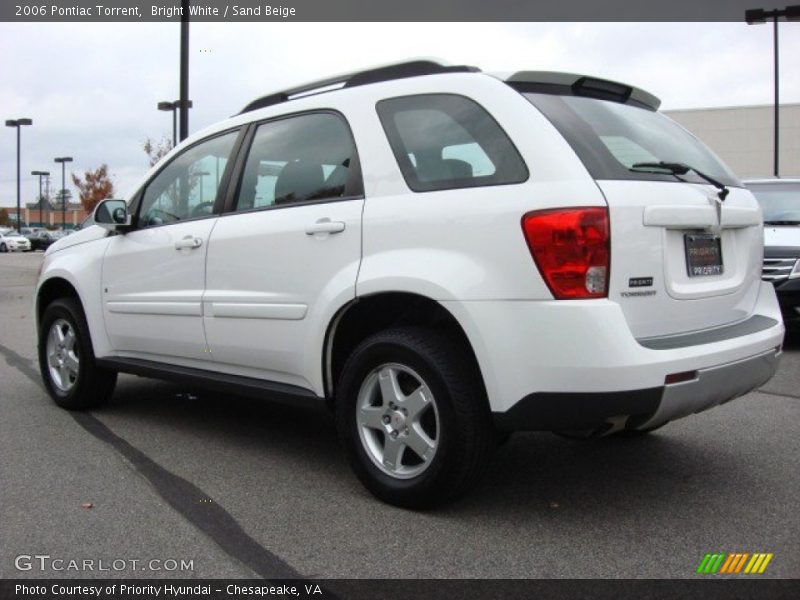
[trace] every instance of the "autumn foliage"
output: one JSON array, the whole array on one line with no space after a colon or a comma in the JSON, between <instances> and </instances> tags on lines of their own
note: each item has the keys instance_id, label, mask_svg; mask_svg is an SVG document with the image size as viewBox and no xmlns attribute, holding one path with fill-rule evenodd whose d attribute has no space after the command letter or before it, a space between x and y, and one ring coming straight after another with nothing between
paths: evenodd
<instances>
[{"instance_id":1,"label":"autumn foliage","mask_svg":"<svg viewBox=\"0 0 800 600\"><path fill-rule=\"evenodd\" d=\"M113 197L114 191L114 186L108 173L108 166L104 164L94 170L87 170L82 178L77 176L73 173L71 177L74 185L78 188L80 201L84 209L87 213L91 213L99 202L105 199Z\"/></svg>"}]
</instances>

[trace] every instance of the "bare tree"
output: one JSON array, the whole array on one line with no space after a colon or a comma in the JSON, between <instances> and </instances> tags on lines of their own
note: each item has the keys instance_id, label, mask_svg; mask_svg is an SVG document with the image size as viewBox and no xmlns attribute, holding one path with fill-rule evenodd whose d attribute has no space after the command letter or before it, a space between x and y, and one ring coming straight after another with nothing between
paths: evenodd
<instances>
[{"instance_id":1,"label":"bare tree","mask_svg":"<svg viewBox=\"0 0 800 600\"><path fill-rule=\"evenodd\" d=\"M148 156L150 167L154 166L167 154L172 150L173 146L172 140L163 137L158 143L148 137L143 144L143 149Z\"/></svg>"}]
</instances>

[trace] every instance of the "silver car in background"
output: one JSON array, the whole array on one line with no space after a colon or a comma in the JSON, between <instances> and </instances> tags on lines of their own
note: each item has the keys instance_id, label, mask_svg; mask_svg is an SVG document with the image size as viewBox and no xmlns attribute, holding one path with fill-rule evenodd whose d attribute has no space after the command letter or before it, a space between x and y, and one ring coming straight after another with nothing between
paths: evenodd
<instances>
[{"instance_id":1,"label":"silver car in background","mask_svg":"<svg viewBox=\"0 0 800 600\"><path fill-rule=\"evenodd\" d=\"M764 258L762 279L770 282L774 285L784 317L787 322L800 319L800 178L744 180L746 187L752 191L762 208L764 217Z\"/></svg>"}]
</instances>

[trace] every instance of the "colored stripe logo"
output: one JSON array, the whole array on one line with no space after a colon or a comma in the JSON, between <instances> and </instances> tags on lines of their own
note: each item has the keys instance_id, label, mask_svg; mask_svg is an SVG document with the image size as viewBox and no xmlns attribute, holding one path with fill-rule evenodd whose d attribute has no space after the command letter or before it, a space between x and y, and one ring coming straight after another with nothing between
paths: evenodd
<instances>
[{"instance_id":1,"label":"colored stripe logo","mask_svg":"<svg viewBox=\"0 0 800 600\"><path fill-rule=\"evenodd\" d=\"M773 553L707 553L695 571L699 574L762 574L773 557Z\"/></svg>"}]
</instances>

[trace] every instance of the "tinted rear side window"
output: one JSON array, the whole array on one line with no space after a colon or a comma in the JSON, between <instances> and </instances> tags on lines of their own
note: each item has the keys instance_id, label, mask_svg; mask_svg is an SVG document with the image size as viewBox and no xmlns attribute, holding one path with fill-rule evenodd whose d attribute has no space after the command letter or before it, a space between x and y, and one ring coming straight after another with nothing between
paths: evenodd
<instances>
[{"instance_id":1,"label":"tinted rear side window","mask_svg":"<svg viewBox=\"0 0 800 600\"><path fill-rule=\"evenodd\" d=\"M433 94L401 97L384 100L377 104L377 110L391 147L406 182L413 191L420 192L470 187L520 183L528 179L528 169L511 141L495 120L477 103L462 96L446 94Z\"/></svg>"}]
</instances>

